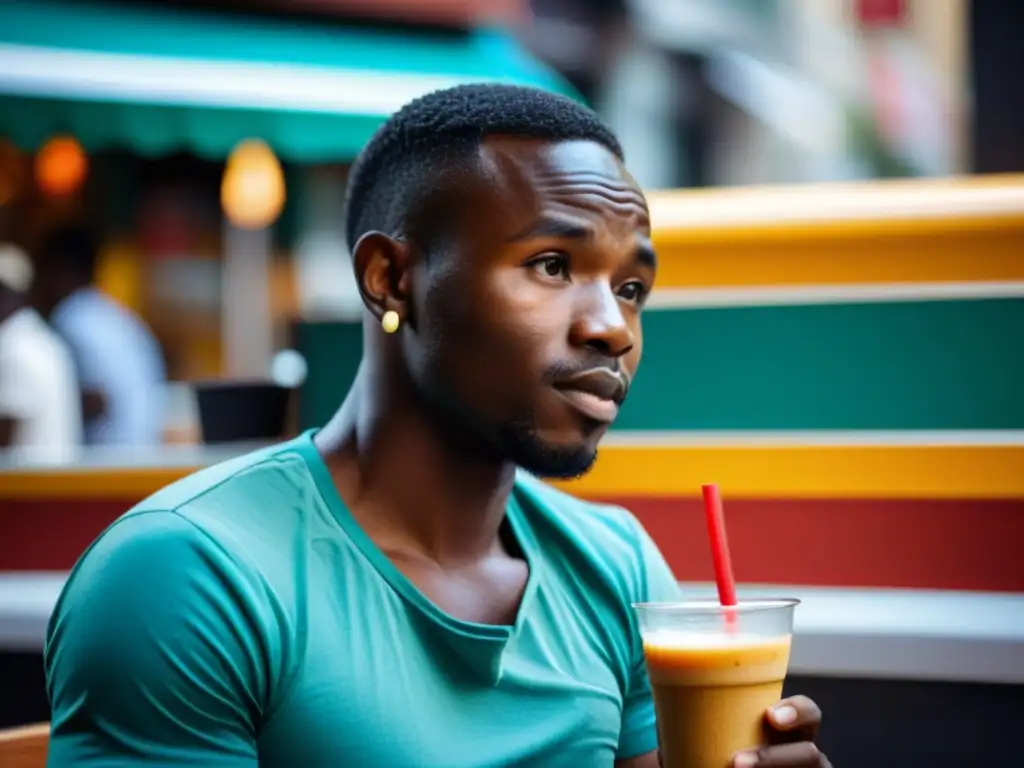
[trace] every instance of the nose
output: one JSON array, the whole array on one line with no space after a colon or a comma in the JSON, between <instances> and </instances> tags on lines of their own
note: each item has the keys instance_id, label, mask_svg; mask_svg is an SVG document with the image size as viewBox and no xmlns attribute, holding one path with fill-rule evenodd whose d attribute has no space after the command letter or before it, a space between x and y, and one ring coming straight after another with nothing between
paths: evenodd
<instances>
[{"instance_id":1,"label":"nose","mask_svg":"<svg viewBox=\"0 0 1024 768\"><path fill-rule=\"evenodd\" d=\"M570 335L570 342L577 347L585 347L610 357L619 358L629 353L635 344L634 335L609 284L605 283L595 283L581 288L581 294Z\"/></svg>"}]
</instances>

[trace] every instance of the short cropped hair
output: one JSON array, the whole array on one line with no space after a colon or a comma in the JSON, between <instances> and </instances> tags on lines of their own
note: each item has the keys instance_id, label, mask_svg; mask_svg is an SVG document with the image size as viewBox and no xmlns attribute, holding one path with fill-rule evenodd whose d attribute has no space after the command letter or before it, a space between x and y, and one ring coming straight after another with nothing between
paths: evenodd
<instances>
[{"instance_id":1,"label":"short cropped hair","mask_svg":"<svg viewBox=\"0 0 1024 768\"><path fill-rule=\"evenodd\" d=\"M468 84L433 92L408 103L383 124L356 159L350 171L345 214L345 230L349 247L353 249L361 236L370 231L379 231L394 237L413 236L421 222L436 211L430 198L443 193L443 179L454 170L471 167L482 140L491 135L556 141L585 139L602 145L621 160L624 152L615 136L593 111L568 97L534 88L503 84Z\"/></svg>"}]
</instances>

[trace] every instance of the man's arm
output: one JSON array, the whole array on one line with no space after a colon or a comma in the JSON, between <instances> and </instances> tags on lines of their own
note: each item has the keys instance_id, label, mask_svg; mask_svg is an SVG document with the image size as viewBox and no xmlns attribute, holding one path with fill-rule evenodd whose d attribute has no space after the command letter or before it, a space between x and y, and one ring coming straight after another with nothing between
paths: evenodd
<instances>
[{"instance_id":1,"label":"man's arm","mask_svg":"<svg viewBox=\"0 0 1024 768\"><path fill-rule=\"evenodd\" d=\"M267 701L266 654L260 624L244 601L250 592L230 558L189 522L173 512L143 512L124 518L108 530L75 569L50 621L44 660L53 714L48 766L79 768L157 765L256 768L256 731Z\"/></svg>"}]
</instances>

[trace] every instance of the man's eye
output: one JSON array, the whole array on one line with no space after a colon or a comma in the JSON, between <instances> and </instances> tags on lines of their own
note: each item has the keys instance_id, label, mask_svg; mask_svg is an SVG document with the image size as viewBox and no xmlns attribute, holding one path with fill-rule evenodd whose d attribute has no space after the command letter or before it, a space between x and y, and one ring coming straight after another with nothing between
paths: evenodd
<instances>
[{"instance_id":1,"label":"man's eye","mask_svg":"<svg viewBox=\"0 0 1024 768\"><path fill-rule=\"evenodd\" d=\"M529 265L545 277L568 279L569 275L569 264L568 259L564 255L552 254L535 259Z\"/></svg>"},{"instance_id":2,"label":"man's eye","mask_svg":"<svg viewBox=\"0 0 1024 768\"><path fill-rule=\"evenodd\" d=\"M643 283L639 281L632 281L625 284L619 288L618 295L626 300L638 302L645 296L645 287Z\"/></svg>"}]
</instances>

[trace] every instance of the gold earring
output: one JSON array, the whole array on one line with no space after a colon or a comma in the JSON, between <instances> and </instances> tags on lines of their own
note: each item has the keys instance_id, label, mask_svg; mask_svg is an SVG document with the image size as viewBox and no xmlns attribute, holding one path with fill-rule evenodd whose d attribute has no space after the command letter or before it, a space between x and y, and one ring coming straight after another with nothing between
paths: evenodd
<instances>
[{"instance_id":1,"label":"gold earring","mask_svg":"<svg viewBox=\"0 0 1024 768\"><path fill-rule=\"evenodd\" d=\"M382 328L386 333L391 334L395 332L399 327L400 319L398 313L393 310L389 310L384 313L381 322Z\"/></svg>"}]
</instances>

